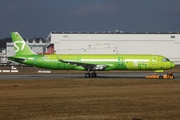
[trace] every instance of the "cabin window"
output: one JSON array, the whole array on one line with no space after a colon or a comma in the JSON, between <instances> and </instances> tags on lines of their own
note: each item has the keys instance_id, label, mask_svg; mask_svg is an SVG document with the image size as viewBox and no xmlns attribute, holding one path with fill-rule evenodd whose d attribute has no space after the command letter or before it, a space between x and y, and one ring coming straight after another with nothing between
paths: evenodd
<instances>
[{"instance_id":1,"label":"cabin window","mask_svg":"<svg viewBox=\"0 0 180 120\"><path fill-rule=\"evenodd\" d=\"M165 62L170 61L168 58L162 58L162 62Z\"/></svg>"}]
</instances>

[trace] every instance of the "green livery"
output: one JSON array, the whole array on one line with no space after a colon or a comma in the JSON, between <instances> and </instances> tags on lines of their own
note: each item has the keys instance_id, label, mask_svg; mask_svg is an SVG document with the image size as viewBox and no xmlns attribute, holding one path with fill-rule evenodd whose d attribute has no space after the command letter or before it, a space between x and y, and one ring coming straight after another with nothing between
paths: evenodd
<instances>
[{"instance_id":1,"label":"green livery","mask_svg":"<svg viewBox=\"0 0 180 120\"><path fill-rule=\"evenodd\" d=\"M175 64L165 57L160 55L148 54L56 54L56 53L49 55L44 54L44 55L37 54L33 52L25 42L18 32L13 32L11 33L12 41L13 41L16 54L15 56L9 57L9 59L23 64L34 66L42 68L52 69L59 70L84 70L88 72L85 75L85 77L95 77L97 76L96 71L120 70L152 70L158 72L162 72L165 70L173 68ZM90 75L90 71L94 71L91 73Z\"/></svg>"}]
</instances>

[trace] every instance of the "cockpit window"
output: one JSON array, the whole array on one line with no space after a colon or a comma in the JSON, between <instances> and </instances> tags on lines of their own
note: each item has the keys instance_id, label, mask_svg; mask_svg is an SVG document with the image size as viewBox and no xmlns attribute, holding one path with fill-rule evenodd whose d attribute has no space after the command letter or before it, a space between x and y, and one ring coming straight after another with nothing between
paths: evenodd
<instances>
[{"instance_id":1,"label":"cockpit window","mask_svg":"<svg viewBox=\"0 0 180 120\"><path fill-rule=\"evenodd\" d=\"M162 62L165 62L170 61L168 58L162 58Z\"/></svg>"}]
</instances>

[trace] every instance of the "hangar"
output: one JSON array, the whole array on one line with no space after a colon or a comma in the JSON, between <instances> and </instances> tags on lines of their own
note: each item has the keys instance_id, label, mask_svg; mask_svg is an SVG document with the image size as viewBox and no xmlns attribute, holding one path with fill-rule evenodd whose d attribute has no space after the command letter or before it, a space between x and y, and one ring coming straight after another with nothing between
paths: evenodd
<instances>
[{"instance_id":1,"label":"hangar","mask_svg":"<svg viewBox=\"0 0 180 120\"><path fill-rule=\"evenodd\" d=\"M46 40L47 42L47 52L49 53L53 53L55 49L55 51L59 54L156 54L163 55L167 57L171 60L175 62L176 64L180 64L180 54L178 53L180 50L180 32L130 32L116 31L112 32L108 31L110 32L50 32Z\"/></svg>"}]
</instances>

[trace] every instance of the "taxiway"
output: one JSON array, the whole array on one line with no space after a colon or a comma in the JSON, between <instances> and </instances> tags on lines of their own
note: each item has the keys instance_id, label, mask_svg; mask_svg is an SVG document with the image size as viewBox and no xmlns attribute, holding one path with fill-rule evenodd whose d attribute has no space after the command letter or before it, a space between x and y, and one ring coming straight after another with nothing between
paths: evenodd
<instances>
[{"instance_id":1,"label":"taxiway","mask_svg":"<svg viewBox=\"0 0 180 120\"><path fill-rule=\"evenodd\" d=\"M4 75L0 75L0 80L8 80L8 79L10 80L15 79L13 80L18 79L44 79L48 78L48 79L52 78L50 79L61 78L85 78L84 74L70 73L53 74L45 74L41 73L43 74L19 74L15 75L17 74L10 75L12 74ZM147 75L151 75L154 73L152 72L126 72L128 73L124 72L115 73L109 72L111 73L98 73L98 76L94 78L146 78ZM180 72L176 72L175 74L174 72L175 79L176 79L180 78ZM90 79L88 78L86 78L86 79Z\"/></svg>"}]
</instances>

